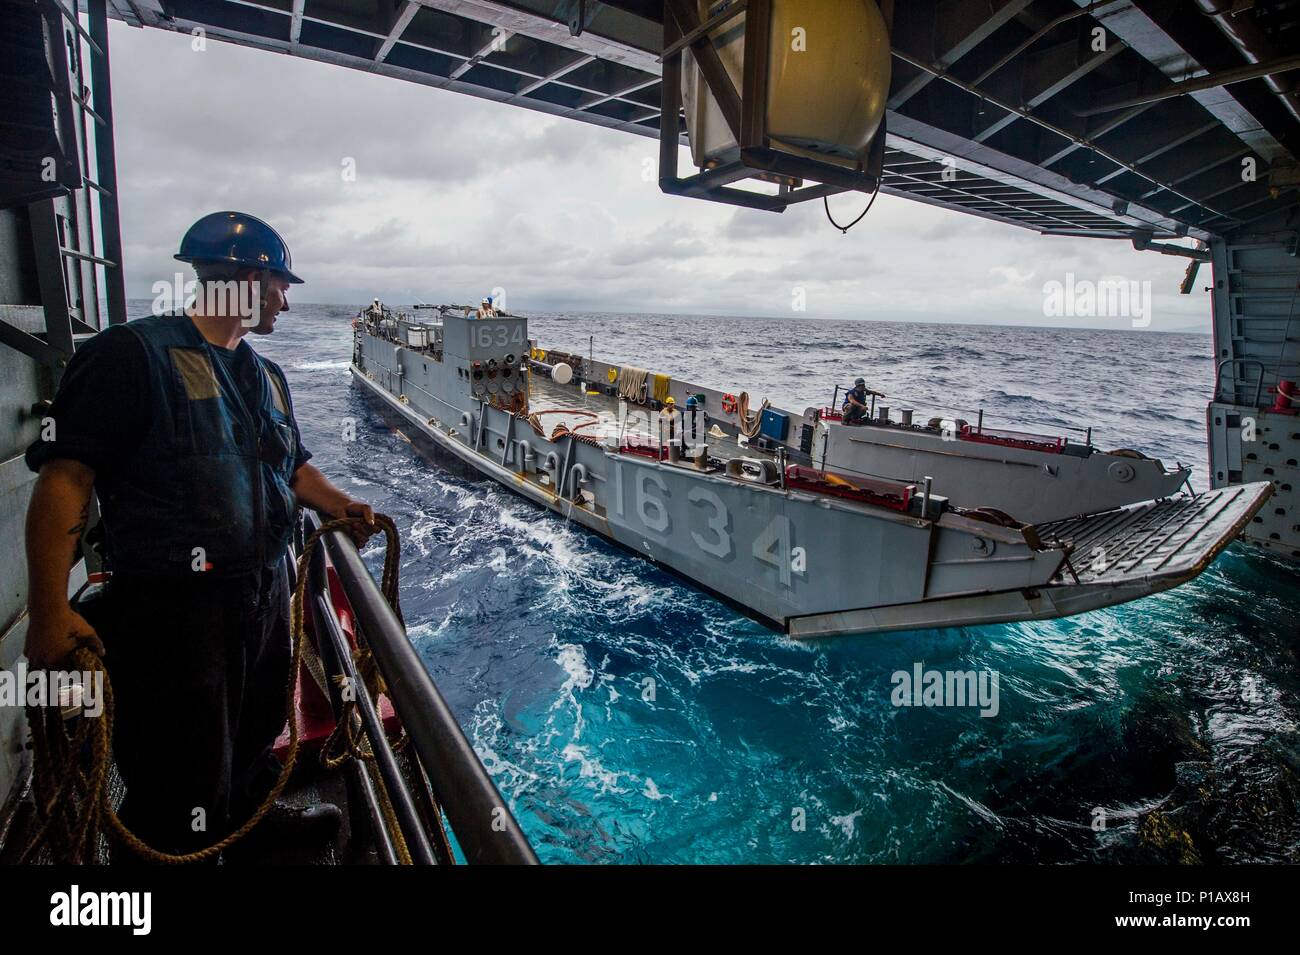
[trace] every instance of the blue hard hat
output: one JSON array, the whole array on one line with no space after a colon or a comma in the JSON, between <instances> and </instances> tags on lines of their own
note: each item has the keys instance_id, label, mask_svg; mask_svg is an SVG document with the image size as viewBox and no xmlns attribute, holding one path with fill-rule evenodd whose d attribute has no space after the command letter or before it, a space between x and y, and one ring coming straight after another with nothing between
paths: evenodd
<instances>
[{"instance_id":1,"label":"blue hard hat","mask_svg":"<svg viewBox=\"0 0 1300 955\"><path fill-rule=\"evenodd\" d=\"M291 283L304 283L292 270L291 255L285 242L273 228L261 220L247 214L230 211L210 213L196 221L187 231L181 241L180 250L173 258L185 262L219 262L276 272Z\"/></svg>"}]
</instances>

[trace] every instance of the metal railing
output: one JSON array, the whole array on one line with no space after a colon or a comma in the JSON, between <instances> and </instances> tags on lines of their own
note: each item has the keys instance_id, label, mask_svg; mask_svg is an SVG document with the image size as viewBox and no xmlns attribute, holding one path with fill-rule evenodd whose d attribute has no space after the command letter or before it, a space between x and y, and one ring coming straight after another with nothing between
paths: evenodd
<instances>
[{"instance_id":1,"label":"metal railing","mask_svg":"<svg viewBox=\"0 0 1300 955\"><path fill-rule=\"evenodd\" d=\"M351 649L330 604L323 553L317 548L309 582L314 621L323 660L332 673L350 678L361 723L374 751L376 767L390 797L392 813L400 826L413 862L428 864L449 861L439 839L430 839L430 825L440 806L466 859L470 864L538 864L536 856L514 817L409 640L403 626L384 597L349 536L340 530L326 534L322 540L353 612L359 639L369 648L386 687L386 693L410 740L406 753L413 763L415 782L403 776L383 730L377 702L369 697L353 666ZM392 862L393 849L378 809L373 786L359 766L353 771L352 790L368 807L381 856ZM306 512L306 532L308 536L321 526L314 514ZM338 687L331 685L331 701L339 712Z\"/></svg>"},{"instance_id":2,"label":"metal railing","mask_svg":"<svg viewBox=\"0 0 1300 955\"><path fill-rule=\"evenodd\" d=\"M1281 369L1288 368L1300 369L1300 365L1282 360L1266 361L1259 359L1242 357L1223 359L1216 365L1215 388L1216 400L1226 401L1234 403L1238 402L1238 392L1245 393L1253 382L1245 379L1245 368L1258 368L1258 376L1254 379L1255 393L1251 406L1261 408L1266 382L1271 393L1283 377ZM1223 373L1225 368L1232 368L1232 374L1226 388ZM1243 367L1240 376L1237 370L1238 366Z\"/></svg>"},{"instance_id":3,"label":"metal railing","mask_svg":"<svg viewBox=\"0 0 1300 955\"><path fill-rule=\"evenodd\" d=\"M959 420L958 415L975 415L976 421L973 430L981 434L984 430L985 408L965 409L943 405L931 399L895 394L890 394L891 408L894 401L909 404L914 408L921 407L946 413L954 421ZM1092 447L1093 426L1081 427L1062 425L1053 425L1054 430L1072 432L1085 436L1085 447ZM867 419L861 423L868 424L880 424L876 409L877 405L875 393L870 393L871 400ZM835 409L839 407L839 393L841 389L848 391L849 387L837 384L834 390L832 402L830 408ZM887 422L897 425L898 421Z\"/></svg>"}]
</instances>

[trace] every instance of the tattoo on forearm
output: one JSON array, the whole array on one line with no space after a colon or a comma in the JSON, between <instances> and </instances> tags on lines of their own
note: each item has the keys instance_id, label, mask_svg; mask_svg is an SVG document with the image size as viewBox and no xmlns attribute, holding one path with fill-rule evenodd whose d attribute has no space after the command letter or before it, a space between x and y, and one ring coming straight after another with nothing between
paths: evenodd
<instances>
[{"instance_id":1,"label":"tattoo on forearm","mask_svg":"<svg viewBox=\"0 0 1300 955\"><path fill-rule=\"evenodd\" d=\"M87 527L89 519L89 500L83 507L79 516L78 522L68 530L68 536L80 537Z\"/></svg>"}]
</instances>

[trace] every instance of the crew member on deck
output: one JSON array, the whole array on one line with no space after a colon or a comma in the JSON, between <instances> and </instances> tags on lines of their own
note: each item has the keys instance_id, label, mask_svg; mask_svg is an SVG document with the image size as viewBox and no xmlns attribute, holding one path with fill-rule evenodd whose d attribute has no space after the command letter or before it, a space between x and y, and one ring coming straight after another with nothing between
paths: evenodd
<instances>
[{"instance_id":1,"label":"crew member on deck","mask_svg":"<svg viewBox=\"0 0 1300 955\"><path fill-rule=\"evenodd\" d=\"M67 367L52 407L53 434L29 447L25 460L38 475L26 520L30 613L25 650L32 667L69 668L71 651L84 645L104 655L115 697L114 755L127 792L119 813L125 825L155 849L173 853L203 849L245 821L269 793L281 769L271 747L286 723L285 698L291 661L287 554L299 504L333 517L362 517L359 541L373 533L373 510L335 487L314 465L302 444L283 370L243 341L245 334L271 335L295 276L286 244L270 226L249 215L221 211L201 218L185 233L177 259L193 264L198 277L197 300L186 310L112 326L82 344ZM99 596L71 607L67 581L89 514L92 490L103 516L96 530L110 578ZM339 808L325 804L293 809L279 803L252 834L262 840L326 839L339 827Z\"/></svg>"},{"instance_id":2,"label":"crew member on deck","mask_svg":"<svg viewBox=\"0 0 1300 955\"><path fill-rule=\"evenodd\" d=\"M668 396L659 412L659 438L661 444L672 444L677 439L678 433L677 427L679 415L673 396Z\"/></svg>"},{"instance_id":3,"label":"crew member on deck","mask_svg":"<svg viewBox=\"0 0 1300 955\"><path fill-rule=\"evenodd\" d=\"M860 377L855 380L853 388L845 392L845 396L842 406L843 424L857 424L869 419L869 413L868 396L884 397L883 393L868 390L864 379Z\"/></svg>"},{"instance_id":4,"label":"crew member on deck","mask_svg":"<svg viewBox=\"0 0 1300 955\"><path fill-rule=\"evenodd\" d=\"M695 395L689 395L686 400L685 407L682 417L682 439L685 456L692 458L698 458L706 454L707 437L705 432L706 416L701 408Z\"/></svg>"},{"instance_id":5,"label":"crew member on deck","mask_svg":"<svg viewBox=\"0 0 1300 955\"><path fill-rule=\"evenodd\" d=\"M489 319L495 316L495 310L494 310L491 297L483 298L476 317L479 319Z\"/></svg>"}]
</instances>

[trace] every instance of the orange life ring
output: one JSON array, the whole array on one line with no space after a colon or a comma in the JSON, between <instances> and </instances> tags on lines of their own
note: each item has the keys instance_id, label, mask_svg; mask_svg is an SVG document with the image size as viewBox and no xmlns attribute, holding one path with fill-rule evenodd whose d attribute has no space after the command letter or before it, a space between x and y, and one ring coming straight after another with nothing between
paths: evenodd
<instances>
[{"instance_id":1,"label":"orange life ring","mask_svg":"<svg viewBox=\"0 0 1300 955\"><path fill-rule=\"evenodd\" d=\"M721 407L724 413L733 414L737 411L738 405L738 398L733 394L728 393L722 396Z\"/></svg>"}]
</instances>

